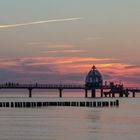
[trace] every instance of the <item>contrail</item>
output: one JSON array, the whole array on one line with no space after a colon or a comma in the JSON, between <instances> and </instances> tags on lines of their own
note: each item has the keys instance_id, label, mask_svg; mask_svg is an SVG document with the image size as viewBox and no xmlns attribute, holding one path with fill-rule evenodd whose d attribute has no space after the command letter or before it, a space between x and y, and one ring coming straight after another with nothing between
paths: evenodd
<instances>
[{"instance_id":1,"label":"contrail","mask_svg":"<svg viewBox=\"0 0 140 140\"><path fill-rule=\"evenodd\" d=\"M5 28L11 28L23 26L32 25L40 24L47 23L58 22L62 22L75 20L79 20L82 18L66 18L64 19L57 19L47 20L37 21L25 23L15 24L14 24L0 25L0 29Z\"/></svg>"}]
</instances>

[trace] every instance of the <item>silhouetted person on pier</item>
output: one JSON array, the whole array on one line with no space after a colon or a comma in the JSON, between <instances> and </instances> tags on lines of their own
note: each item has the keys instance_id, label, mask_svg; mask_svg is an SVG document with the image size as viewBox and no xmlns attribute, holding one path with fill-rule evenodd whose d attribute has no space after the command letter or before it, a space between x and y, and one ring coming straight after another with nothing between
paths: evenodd
<instances>
[{"instance_id":1,"label":"silhouetted person on pier","mask_svg":"<svg viewBox=\"0 0 140 140\"><path fill-rule=\"evenodd\" d=\"M14 83L11 83L11 86L14 86Z\"/></svg>"},{"instance_id":2,"label":"silhouetted person on pier","mask_svg":"<svg viewBox=\"0 0 140 140\"><path fill-rule=\"evenodd\" d=\"M36 83L35 86L38 87L38 83Z\"/></svg>"},{"instance_id":3,"label":"silhouetted person on pier","mask_svg":"<svg viewBox=\"0 0 140 140\"><path fill-rule=\"evenodd\" d=\"M9 81L8 86L11 86L11 83Z\"/></svg>"}]
</instances>

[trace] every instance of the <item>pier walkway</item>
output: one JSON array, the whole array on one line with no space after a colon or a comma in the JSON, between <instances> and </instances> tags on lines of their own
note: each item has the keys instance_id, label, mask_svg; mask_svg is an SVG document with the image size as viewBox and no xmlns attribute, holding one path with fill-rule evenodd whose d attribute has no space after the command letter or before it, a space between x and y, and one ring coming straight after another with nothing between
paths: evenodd
<instances>
[{"instance_id":1,"label":"pier walkway","mask_svg":"<svg viewBox=\"0 0 140 140\"><path fill-rule=\"evenodd\" d=\"M77 90L84 90L85 92L85 97L88 97L88 91L91 91L91 97L95 98L96 96L96 90L100 90L101 92L101 97L115 97L116 94L119 94L119 97L124 97L122 96L128 97L130 93L132 93L132 97L135 97L135 93L140 93L140 88L132 87L124 87L120 86L104 85L100 87L94 87L90 88L84 85L74 85L62 84L64 85L60 84L36 84L38 83L34 84L22 84L16 83L18 84L12 83L6 83L4 84L0 84L0 89L27 89L29 92L29 96L31 99L32 95L32 90L37 89L57 89L59 92L59 97L62 97L62 94L63 90L72 90L70 89Z\"/></svg>"}]
</instances>

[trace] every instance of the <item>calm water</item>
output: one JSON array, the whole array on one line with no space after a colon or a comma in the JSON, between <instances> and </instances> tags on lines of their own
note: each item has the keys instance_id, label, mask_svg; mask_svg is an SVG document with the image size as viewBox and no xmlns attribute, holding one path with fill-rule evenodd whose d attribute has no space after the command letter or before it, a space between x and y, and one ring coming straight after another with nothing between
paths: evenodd
<instances>
[{"instance_id":1,"label":"calm water","mask_svg":"<svg viewBox=\"0 0 140 140\"><path fill-rule=\"evenodd\" d=\"M125 98L120 100L120 108L96 108L60 107L50 107L29 109L7 108L0 108L0 140L94 140L136 140L140 140L140 98ZM13 100L17 101L22 100L30 100L26 96L24 97L23 94L20 94L20 97L16 97L17 92L16 94L6 93L8 94L0 93L1 100ZM94 99L85 99L81 97L77 98L72 98L74 97L69 98L68 97L60 100L92 100ZM37 98L37 93L36 96L33 100L59 100L58 98ZM4 96L10 97L6 99ZM100 98L95 100L101 100ZM106 100L111 100L109 99L103 99ZM22 95L24 98L21 98Z\"/></svg>"}]
</instances>

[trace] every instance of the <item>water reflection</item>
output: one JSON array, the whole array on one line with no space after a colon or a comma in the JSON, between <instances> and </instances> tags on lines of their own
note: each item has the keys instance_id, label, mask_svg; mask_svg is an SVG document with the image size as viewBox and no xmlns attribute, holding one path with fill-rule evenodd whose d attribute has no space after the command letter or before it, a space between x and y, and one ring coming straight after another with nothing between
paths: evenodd
<instances>
[{"instance_id":1,"label":"water reflection","mask_svg":"<svg viewBox=\"0 0 140 140\"><path fill-rule=\"evenodd\" d=\"M32 109L0 109L0 140L20 140L18 139L27 140L79 140L90 140L97 139L102 140L100 139L109 140L116 140L120 139L127 140L140 140L139 134L140 126L140 114L139 109L140 106L139 99L120 99L120 108L98 108L66 107L49 107L37 109L36 108ZM77 100L81 100L79 97Z\"/></svg>"}]
</instances>

